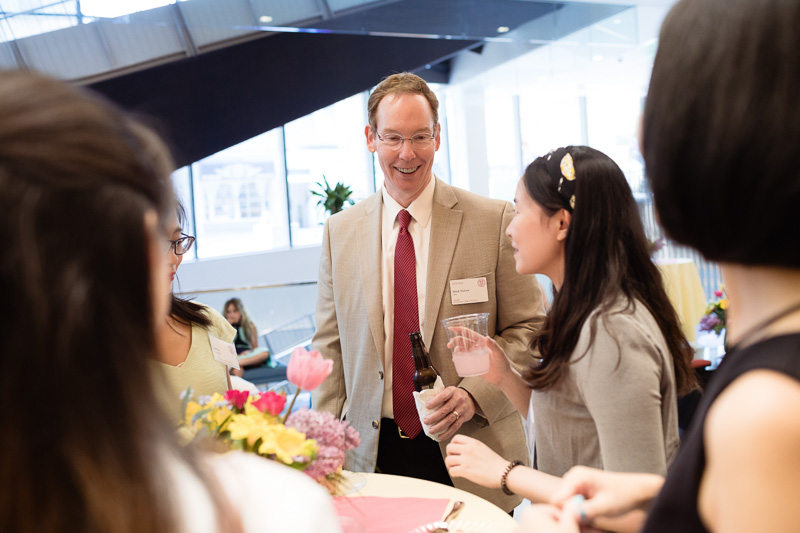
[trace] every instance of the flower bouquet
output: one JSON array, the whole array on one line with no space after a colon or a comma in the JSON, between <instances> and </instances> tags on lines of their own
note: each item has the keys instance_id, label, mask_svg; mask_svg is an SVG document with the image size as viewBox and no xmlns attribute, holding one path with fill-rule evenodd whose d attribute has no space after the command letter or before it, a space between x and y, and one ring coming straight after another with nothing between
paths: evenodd
<instances>
[{"instance_id":1,"label":"flower bouquet","mask_svg":"<svg viewBox=\"0 0 800 533\"><path fill-rule=\"evenodd\" d=\"M183 398L185 415L182 430L192 440L199 438L214 438L229 448L257 454L303 471L334 494L339 490L342 482L341 473L346 451L359 445L360 437L357 431L331 414L302 409L292 414L292 408L301 390L309 391L317 388L332 371L332 361L326 360L316 351L309 352L300 347L293 351L287 370L287 379L299 388L285 413L286 396L270 391L253 396L247 391L233 390L192 401L191 390L186 390Z\"/></svg>"},{"instance_id":2,"label":"flower bouquet","mask_svg":"<svg viewBox=\"0 0 800 533\"><path fill-rule=\"evenodd\" d=\"M726 317L728 306L728 299L724 297L724 285L720 289L714 292L716 300L709 303L706 310L706 314L700 321L699 327L701 331L713 331L719 336L726 327Z\"/></svg>"}]
</instances>

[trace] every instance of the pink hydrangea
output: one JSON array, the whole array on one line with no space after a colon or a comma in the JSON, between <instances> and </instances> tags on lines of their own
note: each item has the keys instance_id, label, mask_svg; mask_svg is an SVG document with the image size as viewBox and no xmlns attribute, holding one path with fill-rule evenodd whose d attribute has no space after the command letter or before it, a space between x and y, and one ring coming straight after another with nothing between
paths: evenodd
<instances>
[{"instance_id":1,"label":"pink hydrangea","mask_svg":"<svg viewBox=\"0 0 800 533\"><path fill-rule=\"evenodd\" d=\"M333 414L305 409L300 409L289 416L286 425L292 427L305 434L307 438L315 439L319 447L317 458L303 471L314 479L319 479L334 472L344 464L346 450L353 449L360 444L360 434L345 421L339 421Z\"/></svg>"}]
</instances>

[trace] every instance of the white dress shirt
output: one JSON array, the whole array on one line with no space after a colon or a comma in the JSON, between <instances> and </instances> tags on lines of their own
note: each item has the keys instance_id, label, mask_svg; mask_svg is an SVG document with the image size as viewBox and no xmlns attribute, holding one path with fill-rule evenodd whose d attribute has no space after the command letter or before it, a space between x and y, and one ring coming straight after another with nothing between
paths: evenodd
<instances>
[{"instance_id":1,"label":"white dress shirt","mask_svg":"<svg viewBox=\"0 0 800 533\"><path fill-rule=\"evenodd\" d=\"M392 367L393 361L394 314L394 272L395 248L400 226L397 214L404 208L391 197L384 186L382 190L383 205L382 216L382 287L385 338L384 355L384 390L381 417L394 418L392 389L393 377ZM436 176L432 176L429 183L422 192L406 209L412 217L408 230L413 240L416 265L416 279L420 325L420 332L426 331L423 313L425 306L427 264L430 239L432 207Z\"/></svg>"}]
</instances>

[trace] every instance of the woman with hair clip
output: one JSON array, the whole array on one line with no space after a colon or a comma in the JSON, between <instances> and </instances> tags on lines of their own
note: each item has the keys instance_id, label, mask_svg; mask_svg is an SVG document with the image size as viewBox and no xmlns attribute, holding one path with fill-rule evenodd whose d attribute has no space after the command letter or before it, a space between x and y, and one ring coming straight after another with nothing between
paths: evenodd
<instances>
[{"instance_id":1,"label":"woman with hair clip","mask_svg":"<svg viewBox=\"0 0 800 533\"><path fill-rule=\"evenodd\" d=\"M706 258L720 263L729 299L727 338L731 346L706 390L678 456L667 477L576 469L568 474L555 500L560 505L576 496L588 499L563 511L550 507L533 509L530 523L532 532L577 531L580 517L586 526L637 508L650 510L643 532L797 532L800 528L796 505L800 497L800 254L797 207L800 203L800 173L797 154L800 143L800 31L800 2L780 0L681 0L671 9L662 27L642 124L642 150L659 220L669 237L702 253Z\"/></svg>"},{"instance_id":2,"label":"woman with hair clip","mask_svg":"<svg viewBox=\"0 0 800 533\"><path fill-rule=\"evenodd\" d=\"M0 313L0 389L15 404L4 411L0 447L0 531L21 533L73 531L106 533L304 531L338 530L329 497L302 473L251 455L236 452L219 455L177 445L172 421L159 409L149 363L157 354L156 338L169 311L167 257L168 226L164 223L175 210L169 179L172 162L156 135L109 104L64 83L29 73L0 71L0 292L5 300ZM20 376L21 364L37 386Z\"/></svg>"},{"instance_id":3,"label":"woman with hair clip","mask_svg":"<svg viewBox=\"0 0 800 533\"><path fill-rule=\"evenodd\" d=\"M530 435L535 437L536 470L519 465L519 458L502 458L478 441L458 434L447 447L447 464L451 476L464 477L479 484L519 494L533 501L548 501L563 474L574 465L588 465L609 470L665 473L678 450L677 393L686 393L696 385L690 365L692 351L679 326L678 320L665 292L659 272L651 260L645 235L629 185L619 167L602 152L583 146L567 146L536 159L525 171L515 194L516 215L507 230L515 249L516 269L521 274L544 274L554 282L554 300L543 328L533 342L532 361L522 377L510 365L501 347L490 338L481 339L491 352L491 369L483 378L500 387L528 422Z\"/></svg>"}]
</instances>

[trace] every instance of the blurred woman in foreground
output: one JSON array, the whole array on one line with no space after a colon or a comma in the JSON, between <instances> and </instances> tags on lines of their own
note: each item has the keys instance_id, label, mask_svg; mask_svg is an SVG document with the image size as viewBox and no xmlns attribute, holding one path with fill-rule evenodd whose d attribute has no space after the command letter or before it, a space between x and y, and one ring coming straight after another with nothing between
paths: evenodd
<instances>
[{"instance_id":1,"label":"blurred woman in foreground","mask_svg":"<svg viewBox=\"0 0 800 533\"><path fill-rule=\"evenodd\" d=\"M537 507L529 521L534 531L578 531L575 515L590 523L602 516L619 515L636 508L650 508L644 532L693 532L798 531L796 504L800 497L800 258L798 206L800 202L800 173L797 154L800 143L800 2L780 0L680 0L664 21L643 119L642 149L659 219L671 238L720 263L730 301L727 337L732 347L710 381L679 455L667 477L613 474L581 468L568 473L556 499L562 505L575 493L589 499L566 513Z\"/></svg>"},{"instance_id":2,"label":"blurred woman in foreground","mask_svg":"<svg viewBox=\"0 0 800 533\"><path fill-rule=\"evenodd\" d=\"M175 209L169 178L171 163L163 146L151 132L110 105L56 80L19 72L0 72L0 292L3 296L0 343L0 387L6 399L0 445L0 531L164 532L295 531L338 530L329 499L319 487L299 473L260 458L236 453L216 455L178 447L173 426L158 407L148 363L156 357L156 336L169 310L166 221Z\"/></svg>"}]
</instances>

